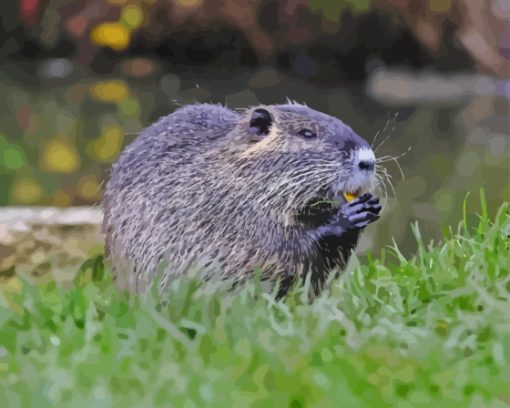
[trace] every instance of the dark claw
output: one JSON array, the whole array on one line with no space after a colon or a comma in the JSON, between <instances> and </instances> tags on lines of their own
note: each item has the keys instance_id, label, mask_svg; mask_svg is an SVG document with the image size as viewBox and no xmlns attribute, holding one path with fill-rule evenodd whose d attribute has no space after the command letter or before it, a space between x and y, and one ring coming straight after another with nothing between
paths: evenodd
<instances>
[{"instance_id":1,"label":"dark claw","mask_svg":"<svg viewBox=\"0 0 510 408\"><path fill-rule=\"evenodd\" d=\"M366 221L372 221L377 217L379 217L377 215L371 212L363 212L352 216L348 218L349 222L357 226L358 224L363 222Z\"/></svg>"},{"instance_id":2,"label":"dark claw","mask_svg":"<svg viewBox=\"0 0 510 408\"><path fill-rule=\"evenodd\" d=\"M364 203L366 204L359 204L355 206L351 207L346 207L344 211L345 216L346 215L352 215L368 211L372 213L377 214L379 213L382 207L378 204L372 205L368 205L368 203Z\"/></svg>"},{"instance_id":3,"label":"dark claw","mask_svg":"<svg viewBox=\"0 0 510 408\"><path fill-rule=\"evenodd\" d=\"M369 193L367 193L363 195L348 203L348 206L353 206L367 202L371 197L374 197Z\"/></svg>"},{"instance_id":4,"label":"dark claw","mask_svg":"<svg viewBox=\"0 0 510 408\"><path fill-rule=\"evenodd\" d=\"M374 196L372 196L372 198L367 201L367 204L372 205L379 204L379 198Z\"/></svg>"},{"instance_id":5,"label":"dark claw","mask_svg":"<svg viewBox=\"0 0 510 408\"><path fill-rule=\"evenodd\" d=\"M367 211L370 211L371 213L378 214L381 210L382 209L381 205L373 205L375 206L367 207Z\"/></svg>"},{"instance_id":6,"label":"dark claw","mask_svg":"<svg viewBox=\"0 0 510 408\"><path fill-rule=\"evenodd\" d=\"M362 204L358 204L354 206L345 206L345 208L343 210L343 214L348 216L351 215L356 214L364 210L364 205Z\"/></svg>"}]
</instances>

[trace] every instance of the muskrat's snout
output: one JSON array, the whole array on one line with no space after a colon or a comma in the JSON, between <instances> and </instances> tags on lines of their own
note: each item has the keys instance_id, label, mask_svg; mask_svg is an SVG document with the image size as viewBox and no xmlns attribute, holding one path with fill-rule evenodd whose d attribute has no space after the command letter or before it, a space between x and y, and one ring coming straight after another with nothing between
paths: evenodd
<instances>
[{"instance_id":1,"label":"muskrat's snout","mask_svg":"<svg viewBox=\"0 0 510 408\"><path fill-rule=\"evenodd\" d=\"M375 180L375 167L376 161L374 151L370 148L365 147L354 151L354 160L353 177L359 184L359 188L363 190L372 188L372 186Z\"/></svg>"},{"instance_id":2,"label":"muskrat's snout","mask_svg":"<svg viewBox=\"0 0 510 408\"><path fill-rule=\"evenodd\" d=\"M332 193L335 198L347 201L351 201L361 195L372 190L375 180L375 166L376 162L375 155L371 148L363 146L357 149L354 149L351 154L351 164L347 175L343 174L339 181L332 186Z\"/></svg>"},{"instance_id":3,"label":"muskrat's snout","mask_svg":"<svg viewBox=\"0 0 510 408\"><path fill-rule=\"evenodd\" d=\"M364 147L360 149L355 150L354 155L354 161L360 171L364 171L373 173L375 169L375 164L376 162L375 155L372 149Z\"/></svg>"}]
</instances>

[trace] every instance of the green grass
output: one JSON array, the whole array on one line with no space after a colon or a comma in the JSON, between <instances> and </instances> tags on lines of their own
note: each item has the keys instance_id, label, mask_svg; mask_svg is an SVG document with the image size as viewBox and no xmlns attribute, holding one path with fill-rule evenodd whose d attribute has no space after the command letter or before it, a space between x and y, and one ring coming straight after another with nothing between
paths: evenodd
<instances>
[{"instance_id":1,"label":"green grass","mask_svg":"<svg viewBox=\"0 0 510 408\"><path fill-rule=\"evenodd\" d=\"M510 327L509 313L510 281L510 221L507 204L489 222L484 203L477 223L469 225L466 214L458 228L447 230L443 243L426 245L414 225L418 248L416 257L406 259L395 247L383 252L378 259L370 258L332 284L330 289L311 303L304 289L297 289L283 302L277 302L253 283L233 294L222 288L203 285L191 279L175 282L166 305L161 305L155 293L144 299L117 292L97 259L83 265L74 287L60 288L56 284L36 285L25 279L12 281L0 291L0 405L7 407L34 407L59 406L82 407L210 407L509 407Z\"/></svg>"}]
</instances>

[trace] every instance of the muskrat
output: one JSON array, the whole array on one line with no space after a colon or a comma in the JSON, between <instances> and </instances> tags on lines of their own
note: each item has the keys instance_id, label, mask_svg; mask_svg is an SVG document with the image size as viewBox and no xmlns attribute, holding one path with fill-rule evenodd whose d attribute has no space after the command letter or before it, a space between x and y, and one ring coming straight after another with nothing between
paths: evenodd
<instances>
[{"instance_id":1,"label":"muskrat","mask_svg":"<svg viewBox=\"0 0 510 408\"><path fill-rule=\"evenodd\" d=\"M297 279L308 274L315 293L319 293L331 271L344 269L363 229L378 218L381 206L377 197L371 194L375 184L375 156L369 144L340 120L300 104L290 103L278 105L262 105L238 111L211 104L195 104L182 107L145 129L121 154L112 171L104 193L104 232L106 237L105 254L118 286L144 293L156 275L161 276L160 285L164 291L172 277L181 276L192 268L200 269L205 279L229 280L235 285L243 283L259 269L262 281L279 282L277 297L284 296Z\"/></svg>"}]
</instances>

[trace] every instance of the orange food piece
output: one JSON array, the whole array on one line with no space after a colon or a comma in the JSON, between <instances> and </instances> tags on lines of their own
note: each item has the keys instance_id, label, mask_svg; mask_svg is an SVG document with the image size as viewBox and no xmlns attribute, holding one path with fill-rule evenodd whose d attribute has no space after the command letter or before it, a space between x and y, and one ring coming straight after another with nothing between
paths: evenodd
<instances>
[{"instance_id":1,"label":"orange food piece","mask_svg":"<svg viewBox=\"0 0 510 408\"><path fill-rule=\"evenodd\" d=\"M357 194L348 192L345 192L343 195L347 202L350 202L356 198L357 198Z\"/></svg>"}]
</instances>

